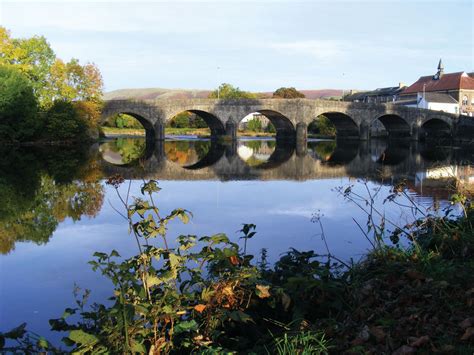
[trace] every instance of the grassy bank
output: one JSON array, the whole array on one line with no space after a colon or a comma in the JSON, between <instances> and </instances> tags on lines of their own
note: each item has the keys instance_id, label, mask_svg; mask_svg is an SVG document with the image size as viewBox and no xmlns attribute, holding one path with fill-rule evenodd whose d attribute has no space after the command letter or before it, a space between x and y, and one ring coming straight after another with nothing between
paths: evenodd
<instances>
[{"instance_id":1,"label":"grassy bank","mask_svg":"<svg viewBox=\"0 0 474 355\"><path fill-rule=\"evenodd\" d=\"M165 135L182 136L191 136L206 137L210 137L211 133L209 128L175 128L167 127L165 131ZM138 129L119 128L109 127L101 127L102 132L107 136L145 136L145 131ZM276 135L271 133L265 132L259 132L251 131L245 130L247 131L239 131L238 134L239 136L250 137L273 137Z\"/></svg>"},{"instance_id":2,"label":"grassy bank","mask_svg":"<svg viewBox=\"0 0 474 355\"><path fill-rule=\"evenodd\" d=\"M114 284L111 305L87 305L88 291L78 297L77 307L67 309L61 318L50 321L53 330L69 332L64 342L80 353L173 353L180 354L197 353L212 354L231 353L254 354L359 354L460 353L471 354L474 349L474 230L474 210L467 196L454 194L453 201L464 211L461 216L450 217L449 213L442 217L418 211L418 219L387 234L384 224L392 221L376 222L377 209L370 194L361 206L368 216L367 229L362 233L374 247L360 263L348 264L333 257L328 249L323 254L312 251L290 250L273 265L268 264L265 249L259 256L247 255L247 245L258 236L255 224L244 224L241 230L240 244L233 243L223 234L200 237L184 234L171 243L167 235L168 223L176 218L186 224L192 216L187 210L176 209L165 215L155 207L153 196L159 192L157 182L149 181L142 185L142 196L128 203L126 197L122 199L131 232L137 243L137 255L125 260L115 251L108 253L95 253L91 266ZM4 333L0 339L18 339L23 348L57 350L44 339L28 339L23 326L11 332ZM113 177L107 183L122 194L129 188L120 177ZM342 197L353 203L358 203L360 197L347 187L340 190ZM399 195L407 196L406 191L398 185L386 201L395 201Z\"/></svg>"},{"instance_id":3,"label":"grassy bank","mask_svg":"<svg viewBox=\"0 0 474 355\"><path fill-rule=\"evenodd\" d=\"M104 126L100 128L102 132L105 136L145 136L145 130L143 129L122 128L109 127Z\"/></svg>"}]
</instances>

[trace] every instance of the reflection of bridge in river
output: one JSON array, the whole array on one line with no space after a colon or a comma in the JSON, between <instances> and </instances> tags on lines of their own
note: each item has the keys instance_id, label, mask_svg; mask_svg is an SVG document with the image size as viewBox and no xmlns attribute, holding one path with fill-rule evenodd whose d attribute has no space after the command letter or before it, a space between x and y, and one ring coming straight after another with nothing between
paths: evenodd
<instances>
[{"instance_id":1,"label":"reflection of bridge in river","mask_svg":"<svg viewBox=\"0 0 474 355\"><path fill-rule=\"evenodd\" d=\"M257 166L250 166L237 154L237 141L226 146L213 142L209 151L200 161L188 166L182 166L168 159L164 152L163 142L158 142L153 146L148 145L146 155L137 165L118 166L102 161L102 172L107 176L118 174L128 179L193 180L293 180L299 181L345 177L360 178L368 178L372 180L385 180L389 182L404 180L414 180L416 175L434 167L457 165L472 161L473 156L472 151L447 147L431 148L415 142L398 145L384 141L373 140L369 142L338 143L334 150L327 152L318 150L318 142L309 142L307 146L299 146L277 143L274 151L266 162Z\"/></svg>"}]
</instances>

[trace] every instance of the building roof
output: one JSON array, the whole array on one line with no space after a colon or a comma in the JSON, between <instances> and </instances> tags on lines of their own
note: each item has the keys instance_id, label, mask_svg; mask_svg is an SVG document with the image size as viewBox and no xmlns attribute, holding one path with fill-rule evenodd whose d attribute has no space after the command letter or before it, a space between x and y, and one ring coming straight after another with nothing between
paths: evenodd
<instances>
[{"instance_id":1,"label":"building roof","mask_svg":"<svg viewBox=\"0 0 474 355\"><path fill-rule=\"evenodd\" d=\"M414 83L403 91L400 95L410 94L424 91L429 92L465 89L470 90L474 90L474 78L470 76L464 72L457 72L455 73L449 73L441 75L438 80L433 76L425 76L421 77Z\"/></svg>"},{"instance_id":2,"label":"building roof","mask_svg":"<svg viewBox=\"0 0 474 355\"><path fill-rule=\"evenodd\" d=\"M366 98L366 97L391 96L396 95L402 91L404 89L397 86L396 87L392 87L378 88L374 90L370 91L366 91L358 92L345 96L345 100L351 101L356 100L362 100Z\"/></svg>"},{"instance_id":3,"label":"building roof","mask_svg":"<svg viewBox=\"0 0 474 355\"><path fill-rule=\"evenodd\" d=\"M458 104L457 100L456 100L450 95L445 93L431 92L425 92L425 101L429 102L442 103L447 103Z\"/></svg>"},{"instance_id":4,"label":"building roof","mask_svg":"<svg viewBox=\"0 0 474 355\"><path fill-rule=\"evenodd\" d=\"M414 98L412 99L401 99L394 102L395 105L417 105L418 103L418 99Z\"/></svg>"}]
</instances>

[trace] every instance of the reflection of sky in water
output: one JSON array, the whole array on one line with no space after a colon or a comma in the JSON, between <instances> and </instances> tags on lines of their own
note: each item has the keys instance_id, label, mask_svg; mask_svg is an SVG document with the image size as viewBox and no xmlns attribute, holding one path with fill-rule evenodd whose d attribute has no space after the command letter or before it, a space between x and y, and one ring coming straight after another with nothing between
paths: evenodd
<instances>
[{"instance_id":1,"label":"reflection of sky in water","mask_svg":"<svg viewBox=\"0 0 474 355\"><path fill-rule=\"evenodd\" d=\"M273 182L247 181L243 182L183 182L168 181L159 183L163 189L156 200L161 211L169 211L179 206L194 212L194 217L188 225L173 222L168 237L173 239L181 234L207 235L222 232L227 233L231 239L237 242L240 235L236 233L243 223L256 223L257 235L249 242L248 251L257 255L262 248L268 248L270 261L274 261L291 247L301 250L313 249L320 253L326 252L319 234L319 226L311 222L311 215L319 210L324 216L322 220L331 252L345 259L352 257L357 259L368 249L368 243L355 227L352 216L364 223L363 215L331 189L348 183L347 178L298 182L279 181ZM1 290L1 330L28 319L31 329L45 333L48 319L62 314L64 307L73 306L72 288L74 283L93 290L92 300L101 300L107 295L110 285L97 273L92 272L87 264L94 252L115 249L122 255L130 255L136 251L135 241L127 233L127 225L106 202L101 212L94 220L86 218L74 224L67 220L59 226L48 244L40 246L29 243L18 243L14 252L1 258L2 277ZM107 187L106 198L113 206L120 206L114 191ZM138 197L141 182L135 181L131 192ZM397 216L399 211L395 209L388 211L389 215Z\"/></svg>"},{"instance_id":2,"label":"reflection of sky in water","mask_svg":"<svg viewBox=\"0 0 474 355\"><path fill-rule=\"evenodd\" d=\"M262 248L267 248L270 261L274 261L291 247L301 250L314 250L318 253L326 253L318 225L311 222L311 216L320 211L327 240L331 253L346 260L351 258L360 259L369 247L369 243L358 229L353 218L365 227L366 217L362 211L339 195L334 188L355 183L354 190L366 197L365 186L347 177L301 181L262 181L256 180L222 182L218 180L204 181L160 181L161 190L156 200L161 211L166 212L178 207L193 211L194 217L188 225L172 222L168 238L172 239L181 234L194 234L201 236L224 232L234 241L242 243L237 232L245 222L257 224L257 235L249 241L248 252L257 255ZM91 301L103 301L110 293L110 286L100 274L92 272L88 263L95 251L109 252L115 248L122 256L129 256L136 252L135 240L127 234L127 224L109 205L120 206L114 190L107 186L102 210L94 220L86 217L74 224L69 218L60 224L47 244L39 246L32 243L16 243L16 249L9 254L0 256L0 331L4 331L25 321L29 322L29 329L49 336L48 319L61 316L64 308L74 306L72 291L75 281L80 287L92 289ZM431 188L442 189L429 181L441 174L441 170L425 169L409 187L416 198L425 206L432 205ZM403 224L413 220L412 212L392 204L383 205L382 200L389 194L390 186L382 186L377 205L387 218ZM184 143L168 143L167 153L184 153L181 161L187 164L206 155L209 150L209 143L203 144L198 153ZM268 155L275 150L274 146L254 143L237 146L237 153L243 161L249 160L255 153ZM335 146L332 141L311 146L308 154L322 160L333 159ZM139 146L122 144L120 148L130 158ZM342 159L351 158L354 152L346 149L336 155ZM141 180L132 183L132 194L138 197ZM53 332L53 339L58 342L63 335ZM369 182L369 188L380 187ZM470 169L462 173L470 176ZM426 196L418 197L427 191Z\"/></svg>"}]
</instances>

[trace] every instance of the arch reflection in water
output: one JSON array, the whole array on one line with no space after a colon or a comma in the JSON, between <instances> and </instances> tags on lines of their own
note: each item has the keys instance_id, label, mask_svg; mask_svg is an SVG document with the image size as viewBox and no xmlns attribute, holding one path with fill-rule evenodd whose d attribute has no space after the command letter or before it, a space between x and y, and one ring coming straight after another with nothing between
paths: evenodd
<instances>
[{"instance_id":1,"label":"arch reflection in water","mask_svg":"<svg viewBox=\"0 0 474 355\"><path fill-rule=\"evenodd\" d=\"M238 156L245 164L251 168L260 169L273 169L278 167L288 161L292 156L295 149L294 144L290 144L277 140L271 139L261 140L250 139L239 141L237 152Z\"/></svg>"},{"instance_id":2,"label":"arch reflection in water","mask_svg":"<svg viewBox=\"0 0 474 355\"><path fill-rule=\"evenodd\" d=\"M226 180L308 180L348 176L356 178L368 178L375 181L382 180L412 179L418 173L434 166L456 164L461 160L472 161L473 154L467 154L464 150L450 147L442 148L417 143L403 144L387 140L373 140L369 142L344 143L340 141L331 141L313 140L309 141L306 150L300 149L303 154L296 154L295 143L282 143L277 140L247 139L227 144L208 140L176 140L161 142L155 142L153 155L147 160L140 160L140 164L114 165L102 159L101 169L104 177L119 173L126 178L136 178L143 177L166 180L209 180L213 179Z\"/></svg>"},{"instance_id":3,"label":"arch reflection in water","mask_svg":"<svg viewBox=\"0 0 474 355\"><path fill-rule=\"evenodd\" d=\"M343 143L340 141L337 142L333 141L308 141L308 153L315 159L331 165L343 165L351 162L356 156L359 150L359 142L351 142Z\"/></svg>"},{"instance_id":4,"label":"arch reflection in water","mask_svg":"<svg viewBox=\"0 0 474 355\"><path fill-rule=\"evenodd\" d=\"M386 165L391 165L395 166L400 164L404 162L408 157L410 153L410 145L395 141L390 141L379 139L373 139L369 144L369 148L371 156L372 161L377 164Z\"/></svg>"},{"instance_id":5,"label":"arch reflection in water","mask_svg":"<svg viewBox=\"0 0 474 355\"><path fill-rule=\"evenodd\" d=\"M176 163L184 168L191 169L197 169L212 165L222 156L224 151L220 149L218 148L218 144L210 140L191 140L177 139L175 140L168 140L164 142L164 151L167 160Z\"/></svg>"},{"instance_id":6,"label":"arch reflection in water","mask_svg":"<svg viewBox=\"0 0 474 355\"><path fill-rule=\"evenodd\" d=\"M99 145L99 151L104 160L114 165L133 165L137 163L142 159L148 159L151 155L153 151L153 145L149 140L148 142L142 138L126 138L120 137L113 140L107 141Z\"/></svg>"},{"instance_id":7,"label":"arch reflection in water","mask_svg":"<svg viewBox=\"0 0 474 355\"><path fill-rule=\"evenodd\" d=\"M240 158L248 165L252 167L256 167L268 162L268 161L275 150L276 142L273 140L247 139L239 140L237 148L237 153Z\"/></svg>"}]
</instances>

